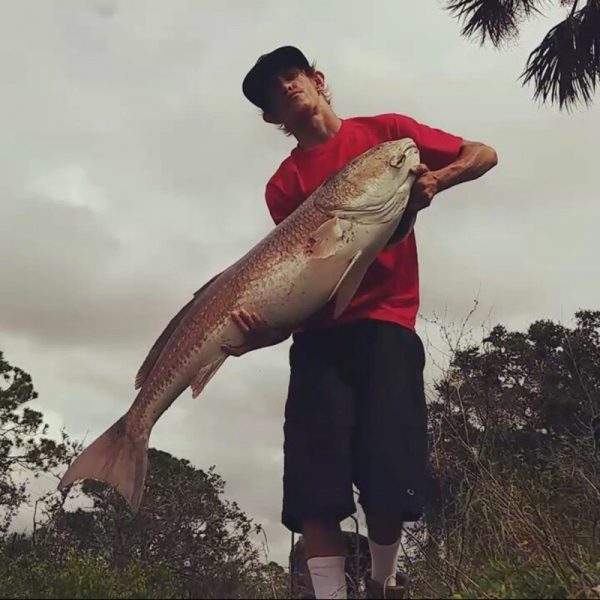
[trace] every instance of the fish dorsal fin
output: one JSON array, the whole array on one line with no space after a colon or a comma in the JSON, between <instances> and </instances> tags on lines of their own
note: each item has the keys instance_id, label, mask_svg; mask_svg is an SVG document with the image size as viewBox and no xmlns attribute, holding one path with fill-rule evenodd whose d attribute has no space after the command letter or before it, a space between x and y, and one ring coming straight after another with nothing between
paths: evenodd
<instances>
[{"instance_id":1,"label":"fish dorsal fin","mask_svg":"<svg viewBox=\"0 0 600 600\"><path fill-rule=\"evenodd\" d=\"M204 388L226 359L228 355L223 355L201 368L191 383L192 397L195 398L199 395Z\"/></svg>"},{"instance_id":2,"label":"fish dorsal fin","mask_svg":"<svg viewBox=\"0 0 600 600\"><path fill-rule=\"evenodd\" d=\"M153 345L138 372L135 381L135 389L139 388L143 385L152 369L156 363L163 349L173 333L177 328L200 295L223 273L220 273L212 278L197 291L194 294L192 299L174 316Z\"/></svg>"}]
</instances>

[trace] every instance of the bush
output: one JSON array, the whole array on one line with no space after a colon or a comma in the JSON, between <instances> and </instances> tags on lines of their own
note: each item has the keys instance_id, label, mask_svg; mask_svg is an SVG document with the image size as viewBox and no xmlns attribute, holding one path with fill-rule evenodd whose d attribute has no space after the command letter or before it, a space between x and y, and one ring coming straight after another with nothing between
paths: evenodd
<instances>
[{"instance_id":1,"label":"bush","mask_svg":"<svg viewBox=\"0 0 600 600\"><path fill-rule=\"evenodd\" d=\"M120 570L113 569L105 559L90 552L77 553L73 551L69 552L63 564L57 566L47 557L33 549L14 558L10 557L6 551L0 553L0 596L17 598L183 598L183 588L167 565L145 565L138 561L129 561Z\"/></svg>"}]
</instances>

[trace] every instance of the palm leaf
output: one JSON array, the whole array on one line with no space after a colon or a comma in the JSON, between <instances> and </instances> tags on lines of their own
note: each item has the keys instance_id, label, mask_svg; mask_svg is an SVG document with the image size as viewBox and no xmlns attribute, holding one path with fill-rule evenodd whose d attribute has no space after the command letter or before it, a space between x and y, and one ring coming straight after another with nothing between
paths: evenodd
<instances>
[{"instance_id":1,"label":"palm leaf","mask_svg":"<svg viewBox=\"0 0 600 600\"><path fill-rule=\"evenodd\" d=\"M533 81L535 88L534 99L540 99L544 103L548 101L558 102L560 107L569 109L582 101L587 105L591 103L596 86L600 78L600 0L589 0L582 9L576 11L577 3L574 4L570 16L550 30L541 43L529 56L525 70L521 77L525 85Z\"/></svg>"},{"instance_id":2,"label":"palm leaf","mask_svg":"<svg viewBox=\"0 0 600 600\"><path fill-rule=\"evenodd\" d=\"M461 34L466 37L479 37L482 45L489 39L495 46L499 46L502 42L517 37L520 23L534 13L540 13L539 5L546 4L546 0L447 0L447 10L459 20L464 22Z\"/></svg>"}]
</instances>

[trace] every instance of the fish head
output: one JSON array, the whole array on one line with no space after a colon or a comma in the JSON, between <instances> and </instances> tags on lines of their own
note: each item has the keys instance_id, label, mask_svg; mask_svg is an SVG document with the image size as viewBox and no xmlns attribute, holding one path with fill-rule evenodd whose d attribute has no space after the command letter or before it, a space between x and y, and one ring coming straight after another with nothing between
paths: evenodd
<instances>
[{"instance_id":1,"label":"fish head","mask_svg":"<svg viewBox=\"0 0 600 600\"><path fill-rule=\"evenodd\" d=\"M415 142L410 137L381 143L368 150L351 161L345 166L341 178L339 172L324 182L315 202L318 207L329 215L362 222L388 222L401 216L408 201L411 186L415 178L409 170L420 162L419 152Z\"/></svg>"}]
</instances>

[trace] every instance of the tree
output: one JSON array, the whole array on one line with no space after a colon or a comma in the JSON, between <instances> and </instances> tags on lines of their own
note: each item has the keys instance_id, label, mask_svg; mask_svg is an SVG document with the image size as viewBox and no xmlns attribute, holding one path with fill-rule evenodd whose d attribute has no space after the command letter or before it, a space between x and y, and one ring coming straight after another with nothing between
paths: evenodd
<instances>
[{"instance_id":1,"label":"tree","mask_svg":"<svg viewBox=\"0 0 600 600\"><path fill-rule=\"evenodd\" d=\"M530 53L525 69L521 76L524 85L534 83L534 99L559 104L560 109L569 109L579 103L591 104L596 85L600 80L600 0L560 0L560 4L568 9L566 18L549 31L536 49ZM540 14L543 7L553 3L548 0L446 0L447 10L463 22L462 35L468 38L479 37L482 45L488 40L496 47L518 36L520 26L529 17Z\"/></svg>"},{"instance_id":2,"label":"tree","mask_svg":"<svg viewBox=\"0 0 600 600\"><path fill-rule=\"evenodd\" d=\"M63 565L71 553L90 553L100 558L116 572L126 569L132 560L152 569L166 567L177 579L179 588L189 598L247 598L271 596L271 587L281 590L284 571L273 564L264 566L250 536L262 532L239 508L236 503L223 499L224 481L212 468L206 472L196 468L186 460L176 458L165 452L149 449L149 469L143 501L137 514L133 515L121 496L101 482L85 481L81 490L94 501L92 508L67 512L58 500L48 512L48 523L37 531L36 544L47 549L47 554Z\"/></svg>"},{"instance_id":3,"label":"tree","mask_svg":"<svg viewBox=\"0 0 600 600\"><path fill-rule=\"evenodd\" d=\"M46 473L69 459L76 449L63 431L62 441L58 442L47 437L48 427L44 422L42 414L26 405L37 397L30 375L21 369L8 363L0 350L0 535L6 533L15 515L23 504L28 500L27 481L23 474L32 474L35 478L41 473Z\"/></svg>"},{"instance_id":4,"label":"tree","mask_svg":"<svg viewBox=\"0 0 600 600\"><path fill-rule=\"evenodd\" d=\"M50 493L36 501L37 515L32 534L6 534L12 519L22 504L28 500L26 472L36 477L70 461L79 453L80 447L63 432L61 442L47 438L48 428L41 413L27 405L37 398L30 375L5 361L0 354L0 597L104 597L245 598L284 597L288 586L287 574L277 563L264 563L251 537L263 531L239 509L237 504L223 499L225 483L212 467L206 472L196 468L190 462L154 449L149 450L149 468L143 504L134 516L122 497L106 484L89 480L82 483L80 496L91 507L67 510L68 491Z\"/></svg>"},{"instance_id":5,"label":"tree","mask_svg":"<svg viewBox=\"0 0 600 600\"><path fill-rule=\"evenodd\" d=\"M512 332L497 324L480 343L456 347L449 368L439 380L429 406L433 485L422 530L414 541L421 551L413 565L413 578L443 594L460 593L459 597L600 597L600 569L600 465L596 426L600 416L600 311L578 311L573 329L547 320L536 321L524 332Z\"/></svg>"}]
</instances>

